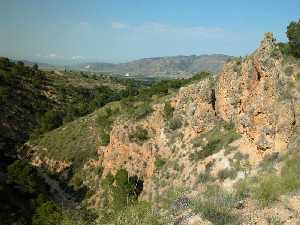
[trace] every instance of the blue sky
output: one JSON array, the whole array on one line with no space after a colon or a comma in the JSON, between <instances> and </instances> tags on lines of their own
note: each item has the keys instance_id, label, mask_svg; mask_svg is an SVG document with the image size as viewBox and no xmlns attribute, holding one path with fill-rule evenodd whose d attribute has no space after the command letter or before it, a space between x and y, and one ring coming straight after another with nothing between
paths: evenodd
<instances>
[{"instance_id":1,"label":"blue sky","mask_svg":"<svg viewBox=\"0 0 300 225\"><path fill-rule=\"evenodd\" d=\"M105 0L53 0L49 1L35 0L0 0L0 55L12 58L35 60L36 61L62 64L83 61L125 62L130 60L147 57L178 55L205 54L219 53L237 56L251 53L258 45L264 33L268 31L274 32L276 38L280 41L286 41L285 32L289 21L300 19L300 0L294 0L195 0Z\"/></svg>"}]
</instances>

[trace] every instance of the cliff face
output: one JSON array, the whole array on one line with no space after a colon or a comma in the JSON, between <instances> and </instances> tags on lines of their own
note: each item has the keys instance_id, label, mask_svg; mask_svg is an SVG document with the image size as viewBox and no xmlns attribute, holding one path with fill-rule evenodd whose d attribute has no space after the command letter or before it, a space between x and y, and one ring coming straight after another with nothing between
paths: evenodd
<instances>
[{"instance_id":1,"label":"cliff face","mask_svg":"<svg viewBox=\"0 0 300 225\"><path fill-rule=\"evenodd\" d=\"M242 135L245 141L254 146L258 152L252 152L255 154L266 151L283 151L287 146L295 124L293 100L287 96L286 91L288 89L283 70L281 54L271 33L267 33L260 46L253 54L245 58L232 61L225 65L215 84L215 89L210 81L206 80L181 88L177 95L170 99L174 109L173 118L181 121L182 127L175 132L180 133L180 139L171 140L175 143L170 144L171 136L163 116L163 104L155 105L153 113L145 119L137 122L117 123L111 133L111 142L104 152L103 157L103 167L108 171L114 171L121 167L125 167L134 174L149 177L153 175L155 169L154 162L157 155L168 157L172 154L172 145L177 142L181 144L190 144L193 139L215 127L220 119L228 122L233 121L238 133ZM150 132L150 140L145 142L141 145L129 141L128 134L138 126L142 126Z\"/></svg>"},{"instance_id":2,"label":"cliff face","mask_svg":"<svg viewBox=\"0 0 300 225\"><path fill-rule=\"evenodd\" d=\"M282 56L271 33L267 33L260 46L253 54L245 58L232 60L226 64L218 77L203 79L180 89L177 93L160 98L151 105L153 111L141 119L133 119L120 117L114 121L110 135L110 143L105 147L100 147L98 141L85 145L97 148L98 156L84 165L83 170L78 172L77 178L81 176L83 184L95 191L88 203L94 207L100 207L102 194L99 185L109 172L115 174L120 167L126 169L131 176L136 175L144 181L143 191L140 197L151 201L160 196L167 190L177 187L187 187L192 190L201 191L203 187L201 179L208 179L226 188L231 188L236 182L257 171L257 167L265 155L275 152L285 152L295 129L295 115L294 98L289 94L288 77L285 72L285 65ZM58 172L72 166L69 160L59 162L48 158L37 157L33 163L38 166L42 165ZM100 130L94 129L97 112L82 120L89 121L81 125L80 129L90 131L83 135L95 140L90 129L96 138L101 134ZM138 130L147 131L142 140L138 140L132 136ZM75 141L69 133L64 132L64 143L69 144ZM35 158L38 153L35 149L45 148L44 155L47 151L47 146L40 146L36 148L32 146ZM167 104L171 104L172 112L167 116L165 110ZM226 177L222 172L234 171L234 176ZM83 143L88 140L82 138L79 143ZM97 171L101 167L101 174ZM67 129L62 127L61 132ZM79 126L75 121L73 125ZM76 158L75 154L71 159Z\"/></svg>"},{"instance_id":3,"label":"cliff face","mask_svg":"<svg viewBox=\"0 0 300 225\"><path fill-rule=\"evenodd\" d=\"M290 137L292 133L295 119L294 112L293 101L285 96L287 88L287 84L284 79L281 54L275 43L275 41L271 33L267 33L259 48L253 54L246 58L226 64L218 80L216 90L216 109L218 115L226 121L233 120L235 123L239 133L245 135L250 142L255 144L258 150L282 150L286 148Z\"/></svg>"}]
</instances>

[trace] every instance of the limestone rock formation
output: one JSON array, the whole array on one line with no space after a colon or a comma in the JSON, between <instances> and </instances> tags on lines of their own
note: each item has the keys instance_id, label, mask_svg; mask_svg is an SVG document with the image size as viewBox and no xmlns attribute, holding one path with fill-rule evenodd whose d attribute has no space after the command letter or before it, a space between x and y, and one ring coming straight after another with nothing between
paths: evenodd
<instances>
[{"instance_id":1,"label":"limestone rock formation","mask_svg":"<svg viewBox=\"0 0 300 225\"><path fill-rule=\"evenodd\" d=\"M94 192L86 201L90 207L101 207L104 194L100 184L109 172L115 175L120 168L126 169L130 176L136 176L143 181L143 190L139 198L145 200L154 202L166 195L167 191L182 187L200 193L205 191L205 182L212 183L222 187L227 190L232 191L237 182L257 173L259 164L263 159L262 155L277 152L286 152L292 136L298 135L294 131L296 127L295 112L298 108L294 106L295 96L300 96L300 89L291 96L289 92L288 81L282 56L271 33L267 33L260 46L254 53L247 57L233 60L227 63L218 77L208 78L198 81L181 88L178 92L157 98L151 102L152 111L140 119L120 115L114 120L110 134L110 140L108 146L100 146L99 140L94 143L98 153L94 158L84 162L84 165L77 174L83 178L83 184ZM28 154L33 164L38 167L42 166L61 174L73 166L72 162L55 160L48 157L42 158L41 153L46 156L48 149L44 146L30 146ZM176 217L177 224L211 224L199 215L185 207ZM101 131L96 129L97 111L81 126L93 130L89 133L89 138L98 140L101 135ZM135 140L131 135L139 129L146 130L148 135L141 141ZM166 117L164 109L167 104L172 107L172 115ZM244 210L246 215L249 206L238 205L236 210ZM67 133L65 137L66 143L74 141ZM176 126L169 126L174 122Z\"/></svg>"},{"instance_id":2,"label":"limestone rock formation","mask_svg":"<svg viewBox=\"0 0 300 225\"><path fill-rule=\"evenodd\" d=\"M219 77L216 90L216 107L218 115L223 119L227 121L232 120L234 121L239 132L247 137L249 141L255 144L259 150L265 150L270 149L278 151L283 150L287 146L289 138L292 134L295 119L292 100L284 96L287 89L287 85L284 79L282 65L282 57L280 52L271 33L267 33L260 46L253 54L243 59L233 61L225 65L223 70Z\"/></svg>"}]
</instances>

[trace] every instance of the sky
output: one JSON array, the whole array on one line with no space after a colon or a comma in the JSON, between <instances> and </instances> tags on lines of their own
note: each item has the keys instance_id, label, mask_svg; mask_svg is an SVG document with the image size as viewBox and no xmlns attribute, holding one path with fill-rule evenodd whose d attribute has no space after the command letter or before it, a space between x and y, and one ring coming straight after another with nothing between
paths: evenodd
<instances>
[{"instance_id":1,"label":"sky","mask_svg":"<svg viewBox=\"0 0 300 225\"><path fill-rule=\"evenodd\" d=\"M49 1L37 0L0 0L0 56L18 59L23 59L54 64L68 64L91 61L96 62L111 62L115 63L124 62L141 58L179 55L222 54L237 56L249 54L257 48L264 33L269 31L273 32L278 41L287 41L285 33L289 22L300 19L300 0L294 0L143 0L53 0Z\"/></svg>"}]
</instances>

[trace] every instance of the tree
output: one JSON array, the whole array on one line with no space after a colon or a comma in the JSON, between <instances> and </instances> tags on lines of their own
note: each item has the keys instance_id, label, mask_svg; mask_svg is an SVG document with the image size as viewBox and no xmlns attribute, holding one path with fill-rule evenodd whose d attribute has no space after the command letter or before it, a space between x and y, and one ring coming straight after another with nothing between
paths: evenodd
<instances>
[{"instance_id":1,"label":"tree","mask_svg":"<svg viewBox=\"0 0 300 225\"><path fill-rule=\"evenodd\" d=\"M37 71L38 69L38 65L36 64L34 64L32 68L33 68L33 70Z\"/></svg>"},{"instance_id":2,"label":"tree","mask_svg":"<svg viewBox=\"0 0 300 225\"><path fill-rule=\"evenodd\" d=\"M61 111L51 110L49 111L47 111L41 119L39 132L43 133L47 131L49 131L58 127L61 125L62 125L63 119L63 114Z\"/></svg>"},{"instance_id":3,"label":"tree","mask_svg":"<svg viewBox=\"0 0 300 225\"><path fill-rule=\"evenodd\" d=\"M297 22L292 21L288 26L287 28L287 32L286 33L289 40L289 44L291 53L296 57L300 58L300 20Z\"/></svg>"},{"instance_id":4,"label":"tree","mask_svg":"<svg viewBox=\"0 0 300 225\"><path fill-rule=\"evenodd\" d=\"M14 163L8 166L8 183L18 185L24 192L33 193L34 193L37 187L37 184L35 178L35 172L33 168L29 165L17 159Z\"/></svg>"},{"instance_id":5,"label":"tree","mask_svg":"<svg viewBox=\"0 0 300 225\"><path fill-rule=\"evenodd\" d=\"M38 207L34 216L33 217L32 221L34 225L56 225L60 224L60 223L63 218L62 211L58 205L51 201L48 201L44 203L39 207Z\"/></svg>"}]
</instances>

